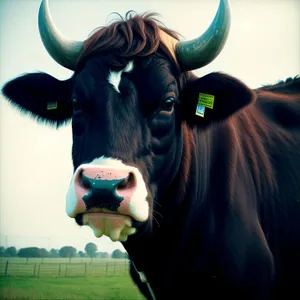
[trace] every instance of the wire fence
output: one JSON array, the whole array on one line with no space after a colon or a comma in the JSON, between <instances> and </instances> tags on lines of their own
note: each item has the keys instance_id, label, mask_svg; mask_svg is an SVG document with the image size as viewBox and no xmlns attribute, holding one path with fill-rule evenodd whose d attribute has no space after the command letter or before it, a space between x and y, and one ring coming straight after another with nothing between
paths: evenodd
<instances>
[{"instance_id":1,"label":"wire fence","mask_svg":"<svg viewBox=\"0 0 300 300\"><path fill-rule=\"evenodd\" d=\"M84 276L82 277L95 276L112 276L124 275L128 273L129 267L129 261L121 259L109 260L102 260L104 261L76 262L61 262L53 261L55 262L43 261L31 261L21 262L12 260L0 261L0 276L34 276L39 277L44 276L63 277Z\"/></svg>"}]
</instances>

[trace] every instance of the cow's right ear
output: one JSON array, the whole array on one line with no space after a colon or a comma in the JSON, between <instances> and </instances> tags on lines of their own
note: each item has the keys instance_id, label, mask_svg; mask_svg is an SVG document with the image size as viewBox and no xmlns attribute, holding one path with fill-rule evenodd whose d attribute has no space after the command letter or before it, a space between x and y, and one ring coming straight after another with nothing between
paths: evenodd
<instances>
[{"instance_id":1,"label":"cow's right ear","mask_svg":"<svg viewBox=\"0 0 300 300\"><path fill-rule=\"evenodd\" d=\"M220 122L227 119L240 110L256 100L256 94L242 82L237 79L225 74L219 73L211 73L201 78L193 79L187 83L180 96L182 118L191 126L196 126L199 128L205 128L216 122Z\"/></svg>"},{"instance_id":2,"label":"cow's right ear","mask_svg":"<svg viewBox=\"0 0 300 300\"><path fill-rule=\"evenodd\" d=\"M32 116L37 118L40 121L45 121L58 127L68 121L72 116L72 105L71 101L72 89L72 78L67 80L61 81L45 73L33 73L29 74L25 74L6 83L2 90L3 94L9 101L13 105L19 108L23 112L28 113Z\"/></svg>"}]
</instances>

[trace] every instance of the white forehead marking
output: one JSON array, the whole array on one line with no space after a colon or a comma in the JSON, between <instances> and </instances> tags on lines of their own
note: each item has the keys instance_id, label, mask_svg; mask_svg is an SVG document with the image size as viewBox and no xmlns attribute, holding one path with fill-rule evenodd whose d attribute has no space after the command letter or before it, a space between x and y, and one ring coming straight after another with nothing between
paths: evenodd
<instances>
[{"instance_id":1,"label":"white forehead marking","mask_svg":"<svg viewBox=\"0 0 300 300\"><path fill-rule=\"evenodd\" d=\"M119 85L121 81L121 77L123 72L128 73L132 72L132 71L134 67L133 61L129 61L129 62L125 68L123 70L119 71L110 71L108 78L108 82L111 84L112 84L116 91L120 93L119 86Z\"/></svg>"},{"instance_id":2,"label":"white forehead marking","mask_svg":"<svg viewBox=\"0 0 300 300\"><path fill-rule=\"evenodd\" d=\"M100 165L117 166L125 166L122 162L121 160L113 158L105 157L106 156L102 156L98 158L96 158L89 164Z\"/></svg>"}]
</instances>

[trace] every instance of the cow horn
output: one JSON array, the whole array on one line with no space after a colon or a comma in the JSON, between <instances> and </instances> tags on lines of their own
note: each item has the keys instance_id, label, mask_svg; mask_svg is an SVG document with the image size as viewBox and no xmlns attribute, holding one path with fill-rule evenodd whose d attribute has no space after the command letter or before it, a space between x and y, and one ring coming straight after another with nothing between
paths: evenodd
<instances>
[{"instance_id":1,"label":"cow horn","mask_svg":"<svg viewBox=\"0 0 300 300\"><path fill-rule=\"evenodd\" d=\"M177 60L183 71L185 71L197 69L206 65L216 58L223 48L227 39L230 27L230 9L228 0L220 0L219 8L211 24L207 30L199 37L189 41L178 42L175 49L176 55Z\"/></svg>"},{"instance_id":2,"label":"cow horn","mask_svg":"<svg viewBox=\"0 0 300 300\"><path fill-rule=\"evenodd\" d=\"M41 38L43 43L45 47L48 52L56 62L65 67L71 70L75 70L76 67L76 63L83 46L83 42L70 40L64 37L58 30L55 26L52 19L49 11L49 7L48 0L42 0L39 11L38 18L38 25Z\"/></svg>"}]
</instances>

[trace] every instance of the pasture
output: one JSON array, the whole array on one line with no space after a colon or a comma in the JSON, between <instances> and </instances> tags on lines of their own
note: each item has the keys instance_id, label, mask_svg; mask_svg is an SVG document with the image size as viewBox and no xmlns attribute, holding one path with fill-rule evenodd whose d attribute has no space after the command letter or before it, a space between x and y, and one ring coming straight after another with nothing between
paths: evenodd
<instances>
[{"instance_id":1,"label":"pasture","mask_svg":"<svg viewBox=\"0 0 300 300\"><path fill-rule=\"evenodd\" d=\"M103 299L144 299L140 294L138 290L133 283L128 272L128 260L108 259L89 259L85 258L61 259L50 258L40 259L32 258L26 259L16 258L2 259L0 261L1 299Z\"/></svg>"}]
</instances>

